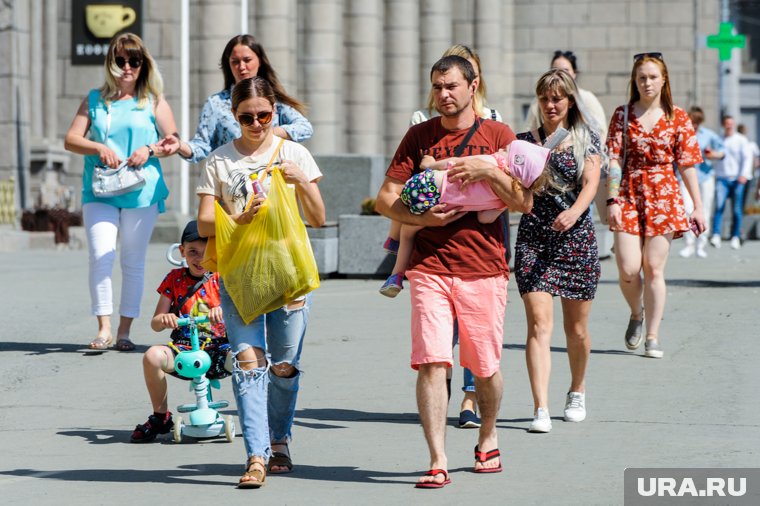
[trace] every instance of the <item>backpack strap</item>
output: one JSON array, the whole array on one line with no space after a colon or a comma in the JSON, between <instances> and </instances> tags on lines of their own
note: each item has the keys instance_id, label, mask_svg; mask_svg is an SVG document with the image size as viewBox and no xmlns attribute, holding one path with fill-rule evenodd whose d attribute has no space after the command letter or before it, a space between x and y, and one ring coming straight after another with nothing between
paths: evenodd
<instances>
[{"instance_id":1,"label":"backpack strap","mask_svg":"<svg viewBox=\"0 0 760 506\"><path fill-rule=\"evenodd\" d=\"M454 157L460 157L464 151L465 148L479 126L482 120L480 118L476 118L472 126L463 140L460 144L456 149L454 153Z\"/></svg>"},{"instance_id":2,"label":"backpack strap","mask_svg":"<svg viewBox=\"0 0 760 506\"><path fill-rule=\"evenodd\" d=\"M185 302L191 298L204 284L210 280L214 273L207 271L201 279L196 282L190 290L186 293L184 300ZM172 301L172 303L169 312L173 313L179 316L179 312L182 307L176 307Z\"/></svg>"}]
</instances>

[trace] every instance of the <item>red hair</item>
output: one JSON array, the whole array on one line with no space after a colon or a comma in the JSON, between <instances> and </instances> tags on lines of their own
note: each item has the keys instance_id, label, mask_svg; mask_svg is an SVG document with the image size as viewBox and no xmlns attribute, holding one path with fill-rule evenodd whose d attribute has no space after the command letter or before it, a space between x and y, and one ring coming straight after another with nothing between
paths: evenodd
<instances>
[{"instance_id":1,"label":"red hair","mask_svg":"<svg viewBox=\"0 0 760 506\"><path fill-rule=\"evenodd\" d=\"M640 94L636 82L636 75L639 68L645 63L651 62L658 66L664 81L660 97L661 105L668 120L674 119L674 109L667 67L664 61L660 58L649 56L645 56L634 61L629 84L630 90L629 104L632 104L640 100Z\"/></svg>"}]
</instances>

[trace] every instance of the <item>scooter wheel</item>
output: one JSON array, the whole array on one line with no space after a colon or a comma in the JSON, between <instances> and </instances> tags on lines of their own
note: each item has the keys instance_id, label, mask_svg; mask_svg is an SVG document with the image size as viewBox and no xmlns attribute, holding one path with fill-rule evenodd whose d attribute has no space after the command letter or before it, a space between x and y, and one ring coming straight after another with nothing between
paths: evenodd
<instances>
[{"instance_id":1,"label":"scooter wheel","mask_svg":"<svg viewBox=\"0 0 760 506\"><path fill-rule=\"evenodd\" d=\"M236 434L236 429L234 419L232 415L228 415L224 417L225 427L225 435L228 442L233 442Z\"/></svg>"},{"instance_id":2,"label":"scooter wheel","mask_svg":"<svg viewBox=\"0 0 760 506\"><path fill-rule=\"evenodd\" d=\"M182 439L182 431L183 421L182 417L178 417L174 424L173 432L174 442L177 443L181 443Z\"/></svg>"}]
</instances>

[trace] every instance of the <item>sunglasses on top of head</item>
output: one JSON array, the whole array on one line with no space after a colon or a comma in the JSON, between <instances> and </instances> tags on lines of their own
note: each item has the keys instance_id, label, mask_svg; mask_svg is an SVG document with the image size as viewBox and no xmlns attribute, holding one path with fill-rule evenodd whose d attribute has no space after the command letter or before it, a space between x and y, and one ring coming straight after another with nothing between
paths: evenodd
<instances>
[{"instance_id":1,"label":"sunglasses on top of head","mask_svg":"<svg viewBox=\"0 0 760 506\"><path fill-rule=\"evenodd\" d=\"M128 62L130 67L134 69L139 68L142 64L142 60L137 57L132 57L126 58L119 56L115 56L114 60L117 66L122 70Z\"/></svg>"},{"instance_id":2,"label":"sunglasses on top of head","mask_svg":"<svg viewBox=\"0 0 760 506\"><path fill-rule=\"evenodd\" d=\"M246 113L242 113L238 114L238 120L241 125L247 127L252 125L255 119L262 126L268 125L272 120L273 114L272 110L267 112L260 112L256 114Z\"/></svg>"},{"instance_id":3,"label":"sunglasses on top of head","mask_svg":"<svg viewBox=\"0 0 760 506\"><path fill-rule=\"evenodd\" d=\"M661 61L664 61L663 56L661 52L648 52L644 53L640 53L633 56L633 61L638 61L644 58L648 57L657 59Z\"/></svg>"}]
</instances>

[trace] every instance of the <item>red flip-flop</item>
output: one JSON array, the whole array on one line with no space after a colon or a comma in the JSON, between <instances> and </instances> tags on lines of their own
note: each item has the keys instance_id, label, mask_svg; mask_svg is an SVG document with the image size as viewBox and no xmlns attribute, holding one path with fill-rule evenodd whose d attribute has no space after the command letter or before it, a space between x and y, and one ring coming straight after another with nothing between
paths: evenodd
<instances>
[{"instance_id":1,"label":"red flip-flop","mask_svg":"<svg viewBox=\"0 0 760 506\"><path fill-rule=\"evenodd\" d=\"M415 484L415 488L431 489L435 489L442 488L446 485L452 483L446 470L440 469L431 469L423 475L426 476L431 476L435 477L441 474L444 476L444 481L440 483L434 482L418 482Z\"/></svg>"},{"instance_id":2,"label":"red flip-flop","mask_svg":"<svg viewBox=\"0 0 760 506\"><path fill-rule=\"evenodd\" d=\"M499 466L494 468L486 468L474 469L474 473L497 473L503 470L500 457L500 452L498 448L487 452L480 452L477 444L474 450L476 463L484 463L499 457Z\"/></svg>"}]
</instances>

